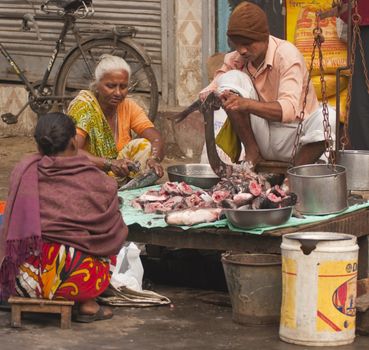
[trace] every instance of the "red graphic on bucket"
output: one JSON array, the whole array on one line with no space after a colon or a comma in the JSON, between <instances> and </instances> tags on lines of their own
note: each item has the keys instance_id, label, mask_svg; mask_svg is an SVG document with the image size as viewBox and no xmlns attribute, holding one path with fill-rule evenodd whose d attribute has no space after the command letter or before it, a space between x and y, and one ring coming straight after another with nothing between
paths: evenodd
<instances>
[{"instance_id":1,"label":"red graphic on bucket","mask_svg":"<svg viewBox=\"0 0 369 350\"><path fill-rule=\"evenodd\" d=\"M338 287L335 291L332 297L332 301L336 309L342 313L348 316L355 316L356 312L355 306L356 288L356 277L350 279Z\"/></svg>"}]
</instances>

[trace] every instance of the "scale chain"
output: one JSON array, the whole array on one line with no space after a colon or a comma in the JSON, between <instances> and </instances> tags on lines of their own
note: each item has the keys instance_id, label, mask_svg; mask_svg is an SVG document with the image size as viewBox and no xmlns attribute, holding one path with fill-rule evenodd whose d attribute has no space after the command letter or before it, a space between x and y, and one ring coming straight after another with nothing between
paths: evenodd
<instances>
[{"instance_id":1,"label":"scale chain","mask_svg":"<svg viewBox=\"0 0 369 350\"><path fill-rule=\"evenodd\" d=\"M346 103L346 114L344 122L343 133L342 137L340 138L340 142L343 152L345 148L349 143L348 128L350 112L352 88L352 81L355 69L355 64L356 50L357 44L359 44L359 48L366 86L369 95L369 85L368 70L366 64L364 51L363 44L361 36L359 24L361 21L361 17L358 12L357 0L352 0L352 5L354 10L352 16L353 30L351 44L351 55L349 64L350 66L350 74L349 78L347 98Z\"/></svg>"},{"instance_id":2,"label":"scale chain","mask_svg":"<svg viewBox=\"0 0 369 350\"><path fill-rule=\"evenodd\" d=\"M321 48L321 44L324 42L324 38L319 20L319 14L316 15L317 26L313 29L314 40L310 66L308 72L308 80L304 95L303 104L302 109L298 118L299 122L295 136L294 145L290 162L291 166L295 164L295 160L303 127L303 123L305 116L305 111L309 89L315 57L316 48L318 48L319 56L319 67L322 96L322 103L323 123L325 143L325 153L327 158L333 166L335 163L335 154L333 149L334 143L331 134L331 127L329 121L329 114L326 93L326 83L324 78L323 57Z\"/></svg>"}]
</instances>

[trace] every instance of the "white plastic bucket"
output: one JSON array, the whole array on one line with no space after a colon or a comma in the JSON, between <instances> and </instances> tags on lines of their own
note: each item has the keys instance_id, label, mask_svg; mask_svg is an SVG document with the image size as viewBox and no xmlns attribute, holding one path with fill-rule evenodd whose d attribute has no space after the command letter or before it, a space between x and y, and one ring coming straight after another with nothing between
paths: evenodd
<instances>
[{"instance_id":1,"label":"white plastic bucket","mask_svg":"<svg viewBox=\"0 0 369 350\"><path fill-rule=\"evenodd\" d=\"M327 232L303 232L284 235L282 241L282 300L280 329L279 334L281 339L289 343L312 346L328 346L349 344L354 341L355 333L355 308L358 256L358 247L355 236L351 235Z\"/></svg>"}]
</instances>

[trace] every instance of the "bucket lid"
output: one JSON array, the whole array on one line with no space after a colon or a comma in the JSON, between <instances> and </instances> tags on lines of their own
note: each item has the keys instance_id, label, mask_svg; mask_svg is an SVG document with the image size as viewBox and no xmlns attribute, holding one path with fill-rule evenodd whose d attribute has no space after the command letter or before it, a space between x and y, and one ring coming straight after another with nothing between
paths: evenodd
<instances>
[{"instance_id":1,"label":"bucket lid","mask_svg":"<svg viewBox=\"0 0 369 350\"><path fill-rule=\"evenodd\" d=\"M286 238L299 241L301 245L300 247L305 255L309 255L316 247L319 242L330 241L339 241L352 240L355 236L347 234L336 233L332 232L301 232L297 233L287 234L282 237Z\"/></svg>"},{"instance_id":2,"label":"bucket lid","mask_svg":"<svg viewBox=\"0 0 369 350\"><path fill-rule=\"evenodd\" d=\"M285 237L290 239L297 240L306 240L325 241L334 241L351 240L353 236L346 234L337 233L329 232L299 232L301 233L296 233L286 234Z\"/></svg>"}]
</instances>

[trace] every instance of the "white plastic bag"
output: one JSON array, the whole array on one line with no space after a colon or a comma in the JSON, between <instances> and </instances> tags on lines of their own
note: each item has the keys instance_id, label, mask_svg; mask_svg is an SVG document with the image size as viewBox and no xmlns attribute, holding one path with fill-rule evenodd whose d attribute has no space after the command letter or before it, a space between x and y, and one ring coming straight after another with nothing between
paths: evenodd
<instances>
[{"instance_id":1,"label":"white plastic bag","mask_svg":"<svg viewBox=\"0 0 369 350\"><path fill-rule=\"evenodd\" d=\"M110 283L116 288L124 286L136 291L142 291L142 282L144 271L140 258L140 249L132 242L128 245L123 247L117 256L117 261L116 266L111 268L112 274Z\"/></svg>"}]
</instances>

